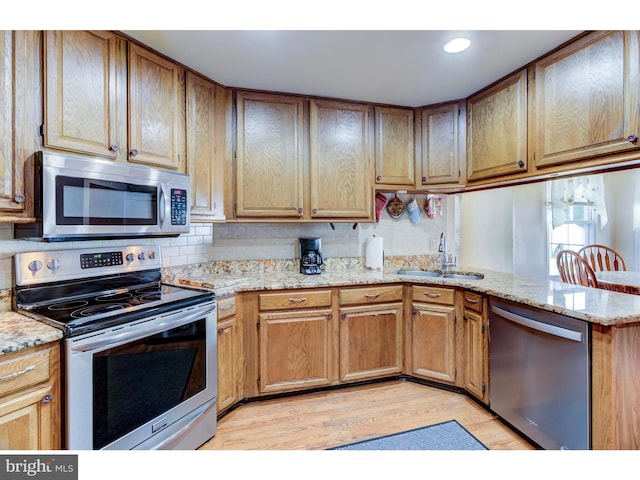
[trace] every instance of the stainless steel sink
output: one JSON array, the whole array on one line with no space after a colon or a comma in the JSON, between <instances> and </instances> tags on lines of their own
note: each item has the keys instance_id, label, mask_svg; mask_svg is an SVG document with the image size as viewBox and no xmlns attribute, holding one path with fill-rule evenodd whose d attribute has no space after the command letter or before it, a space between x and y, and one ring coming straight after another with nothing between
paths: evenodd
<instances>
[{"instance_id":1,"label":"stainless steel sink","mask_svg":"<svg viewBox=\"0 0 640 480\"><path fill-rule=\"evenodd\" d=\"M484 278L484 274L473 273L469 274L461 273L429 271L421 270L402 269L395 271L396 274L412 276L428 277L435 278L445 278L465 280L478 280Z\"/></svg>"}]
</instances>

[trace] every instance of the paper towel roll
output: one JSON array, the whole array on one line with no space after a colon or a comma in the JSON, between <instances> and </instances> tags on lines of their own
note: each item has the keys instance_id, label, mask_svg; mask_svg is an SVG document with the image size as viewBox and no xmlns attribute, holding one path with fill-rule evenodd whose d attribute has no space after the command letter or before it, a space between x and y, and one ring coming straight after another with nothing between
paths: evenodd
<instances>
[{"instance_id":1,"label":"paper towel roll","mask_svg":"<svg viewBox=\"0 0 640 480\"><path fill-rule=\"evenodd\" d=\"M383 249L383 240L381 237L377 237L373 236L366 239L365 248L365 264L366 268L377 269L382 269L383 267L384 252Z\"/></svg>"}]
</instances>

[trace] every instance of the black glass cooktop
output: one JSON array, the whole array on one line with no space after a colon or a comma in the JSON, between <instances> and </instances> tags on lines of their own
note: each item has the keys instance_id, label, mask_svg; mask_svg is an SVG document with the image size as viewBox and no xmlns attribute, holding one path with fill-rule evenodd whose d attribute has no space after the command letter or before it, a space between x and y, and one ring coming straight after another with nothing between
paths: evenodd
<instances>
[{"instance_id":1,"label":"black glass cooktop","mask_svg":"<svg viewBox=\"0 0 640 480\"><path fill-rule=\"evenodd\" d=\"M35 288L18 292L18 308L44 322L63 330L66 336L71 336L161 313L203 303L215 299L214 292L164 284L154 281L150 283L139 283L149 278L143 276L125 277L120 276L107 279L99 279L80 282L70 282L60 285Z\"/></svg>"}]
</instances>

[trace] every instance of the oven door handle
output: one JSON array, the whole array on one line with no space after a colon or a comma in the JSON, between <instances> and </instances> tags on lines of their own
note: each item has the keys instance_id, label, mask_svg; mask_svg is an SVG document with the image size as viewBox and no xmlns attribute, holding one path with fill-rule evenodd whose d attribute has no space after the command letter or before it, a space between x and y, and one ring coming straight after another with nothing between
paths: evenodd
<instances>
[{"instance_id":1,"label":"oven door handle","mask_svg":"<svg viewBox=\"0 0 640 480\"><path fill-rule=\"evenodd\" d=\"M176 319L163 322L158 324L153 328L146 331L144 329L138 328L132 331L123 332L116 335L108 335L90 342L79 341L78 344L70 346L72 351L88 351L97 349L106 346L112 347L116 344L124 341L136 339L155 334L165 330L175 328L193 321L196 319L209 315L215 309L215 305L213 309L209 307L205 308L200 308L186 316L180 316ZM170 315L175 315L175 312Z\"/></svg>"}]
</instances>

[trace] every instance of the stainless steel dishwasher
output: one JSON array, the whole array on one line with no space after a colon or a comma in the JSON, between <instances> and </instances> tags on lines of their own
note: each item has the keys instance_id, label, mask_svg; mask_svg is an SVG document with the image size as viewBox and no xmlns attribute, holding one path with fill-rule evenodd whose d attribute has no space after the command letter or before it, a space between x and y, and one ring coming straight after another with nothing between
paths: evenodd
<instances>
[{"instance_id":1,"label":"stainless steel dishwasher","mask_svg":"<svg viewBox=\"0 0 640 480\"><path fill-rule=\"evenodd\" d=\"M489 386L490 408L497 414L544 449L590 449L590 330L587 322L508 301L491 297L489 313Z\"/></svg>"}]
</instances>

